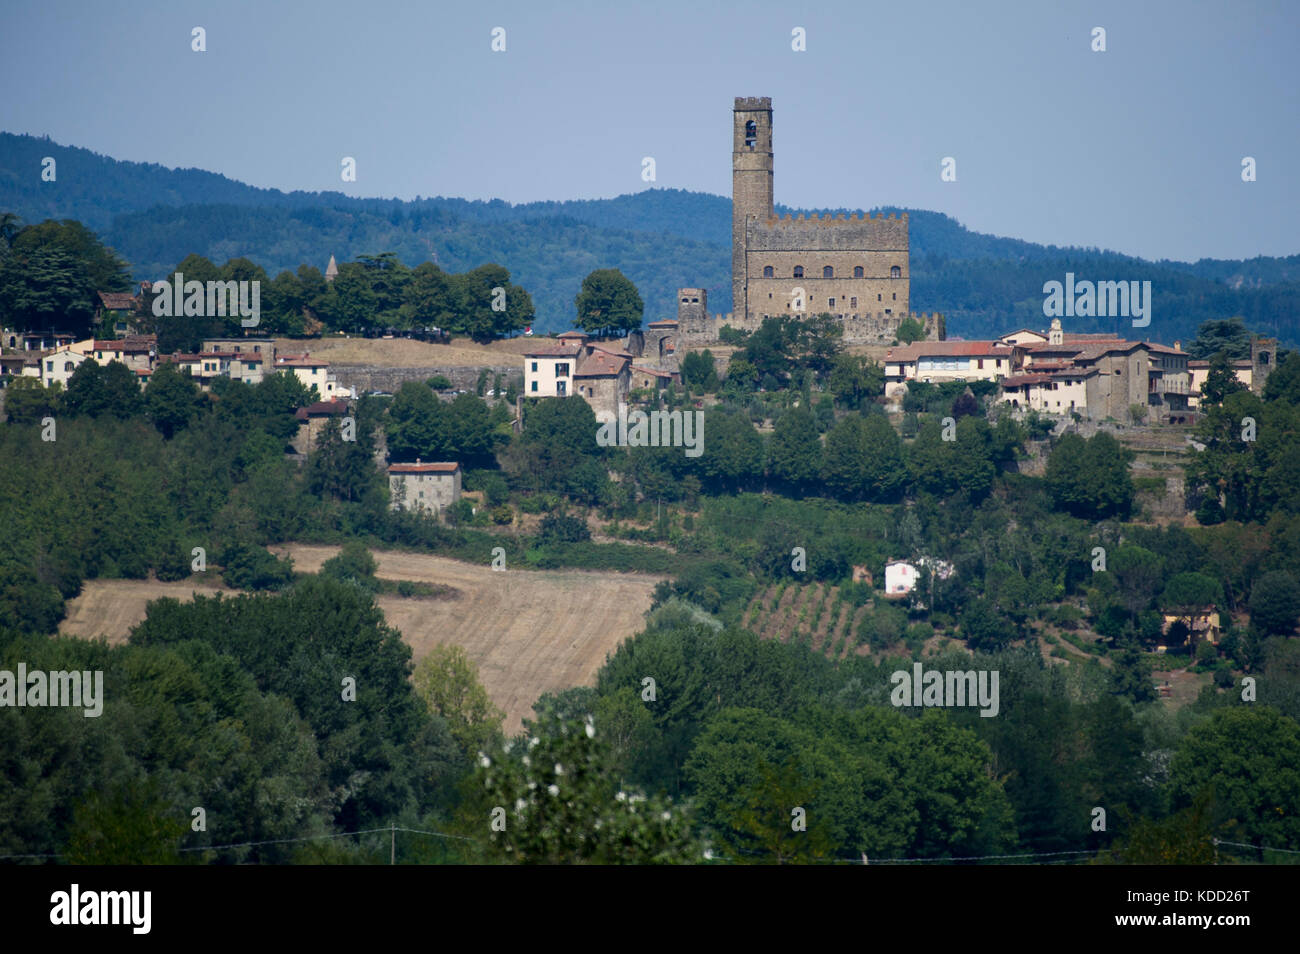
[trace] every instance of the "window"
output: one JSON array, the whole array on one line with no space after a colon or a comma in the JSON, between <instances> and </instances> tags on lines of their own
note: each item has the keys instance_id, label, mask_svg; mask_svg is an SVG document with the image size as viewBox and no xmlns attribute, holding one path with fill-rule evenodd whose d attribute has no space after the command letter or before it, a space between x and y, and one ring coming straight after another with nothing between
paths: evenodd
<instances>
[{"instance_id":1,"label":"window","mask_svg":"<svg viewBox=\"0 0 1300 954\"><path fill-rule=\"evenodd\" d=\"M74 369L74 365L72 361L67 361L64 365L64 372L72 372Z\"/></svg>"},{"instance_id":2,"label":"window","mask_svg":"<svg viewBox=\"0 0 1300 954\"><path fill-rule=\"evenodd\" d=\"M763 277L768 278L774 277L774 270L773 266L765 266L763 270Z\"/></svg>"},{"instance_id":3,"label":"window","mask_svg":"<svg viewBox=\"0 0 1300 954\"><path fill-rule=\"evenodd\" d=\"M793 274L793 278L804 278L804 267L800 265L794 267Z\"/></svg>"},{"instance_id":4,"label":"window","mask_svg":"<svg viewBox=\"0 0 1300 954\"><path fill-rule=\"evenodd\" d=\"M858 302L856 295L850 298L850 307L856 310Z\"/></svg>"},{"instance_id":5,"label":"window","mask_svg":"<svg viewBox=\"0 0 1300 954\"><path fill-rule=\"evenodd\" d=\"M856 278L864 278L864 270L862 266L854 266L853 277Z\"/></svg>"},{"instance_id":6,"label":"window","mask_svg":"<svg viewBox=\"0 0 1300 954\"><path fill-rule=\"evenodd\" d=\"M46 362L46 366L47 372L53 372L54 362L51 360Z\"/></svg>"},{"instance_id":7,"label":"window","mask_svg":"<svg viewBox=\"0 0 1300 954\"><path fill-rule=\"evenodd\" d=\"M882 299L882 295L880 294L878 294L878 301L881 301Z\"/></svg>"},{"instance_id":8,"label":"window","mask_svg":"<svg viewBox=\"0 0 1300 954\"><path fill-rule=\"evenodd\" d=\"M901 278L901 266L896 266L891 266L890 273L891 278Z\"/></svg>"},{"instance_id":9,"label":"window","mask_svg":"<svg viewBox=\"0 0 1300 954\"><path fill-rule=\"evenodd\" d=\"M537 392L538 388L538 382L534 380L531 384L531 391Z\"/></svg>"},{"instance_id":10,"label":"window","mask_svg":"<svg viewBox=\"0 0 1300 954\"><path fill-rule=\"evenodd\" d=\"M984 362L983 359L977 359L977 369L982 370L984 366Z\"/></svg>"},{"instance_id":11,"label":"window","mask_svg":"<svg viewBox=\"0 0 1300 954\"><path fill-rule=\"evenodd\" d=\"M97 360L101 360L103 359L103 355L102 351L98 351L97 353L96 351L96 356Z\"/></svg>"},{"instance_id":12,"label":"window","mask_svg":"<svg viewBox=\"0 0 1300 954\"><path fill-rule=\"evenodd\" d=\"M896 293L893 293L892 298L894 300L896 300L897 296Z\"/></svg>"},{"instance_id":13,"label":"window","mask_svg":"<svg viewBox=\"0 0 1300 954\"><path fill-rule=\"evenodd\" d=\"M835 297L834 299L833 297L828 299L828 306L833 308L835 305Z\"/></svg>"},{"instance_id":14,"label":"window","mask_svg":"<svg viewBox=\"0 0 1300 954\"><path fill-rule=\"evenodd\" d=\"M825 265L823 269L823 278L830 279L828 278L833 278L833 267L829 265Z\"/></svg>"},{"instance_id":15,"label":"window","mask_svg":"<svg viewBox=\"0 0 1300 954\"><path fill-rule=\"evenodd\" d=\"M531 368L532 372L536 373L538 370L538 362L534 361Z\"/></svg>"},{"instance_id":16,"label":"window","mask_svg":"<svg viewBox=\"0 0 1300 954\"><path fill-rule=\"evenodd\" d=\"M757 129L755 121L751 120L746 122L745 127L745 145L750 148L755 147L757 136Z\"/></svg>"},{"instance_id":17,"label":"window","mask_svg":"<svg viewBox=\"0 0 1300 954\"><path fill-rule=\"evenodd\" d=\"M569 372L569 363L556 363L556 376L559 377L568 376Z\"/></svg>"}]
</instances>

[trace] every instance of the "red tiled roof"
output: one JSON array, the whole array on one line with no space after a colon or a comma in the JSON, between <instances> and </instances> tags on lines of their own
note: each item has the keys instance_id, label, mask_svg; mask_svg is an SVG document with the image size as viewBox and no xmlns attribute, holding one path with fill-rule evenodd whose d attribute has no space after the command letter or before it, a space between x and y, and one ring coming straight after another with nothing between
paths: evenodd
<instances>
[{"instance_id":1,"label":"red tiled roof","mask_svg":"<svg viewBox=\"0 0 1300 954\"><path fill-rule=\"evenodd\" d=\"M334 416L345 414L347 410L347 403L339 399L331 401L315 402L298 409L295 413L295 417L300 420L305 420L311 417Z\"/></svg>"},{"instance_id":2,"label":"red tiled roof","mask_svg":"<svg viewBox=\"0 0 1300 954\"><path fill-rule=\"evenodd\" d=\"M524 357L571 357L576 356L579 352L580 348L579 344L561 343L549 347L527 352L525 353Z\"/></svg>"},{"instance_id":3,"label":"red tiled roof","mask_svg":"<svg viewBox=\"0 0 1300 954\"><path fill-rule=\"evenodd\" d=\"M933 342L919 342L887 350L885 361L910 362L922 357L977 356L1011 357L1012 348L995 341L935 341Z\"/></svg>"},{"instance_id":4,"label":"red tiled roof","mask_svg":"<svg viewBox=\"0 0 1300 954\"><path fill-rule=\"evenodd\" d=\"M97 293L104 307L111 310L134 310L137 305L137 299L130 293L101 291Z\"/></svg>"},{"instance_id":5,"label":"red tiled roof","mask_svg":"<svg viewBox=\"0 0 1300 954\"><path fill-rule=\"evenodd\" d=\"M582 360L578 369L575 373L574 377L609 377L618 376L630 361L631 355L620 356L602 349L595 349L586 358Z\"/></svg>"},{"instance_id":6,"label":"red tiled roof","mask_svg":"<svg viewBox=\"0 0 1300 954\"><path fill-rule=\"evenodd\" d=\"M673 377L673 372L658 369L644 368L632 364L632 370L636 372L653 375L657 377L665 377L669 378Z\"/></svg>"},{"instance_id":7,"label":"red tiled roof","mask_svg":"<svg viewBox=\"0 0 1300 954\"><path fill-rule=\"evenodd\" d=\"M401 463L388 465L388 473L455 473L460 467L458 462L422 463L417 461L416 463Z\"/></svg>"}]
</instances>

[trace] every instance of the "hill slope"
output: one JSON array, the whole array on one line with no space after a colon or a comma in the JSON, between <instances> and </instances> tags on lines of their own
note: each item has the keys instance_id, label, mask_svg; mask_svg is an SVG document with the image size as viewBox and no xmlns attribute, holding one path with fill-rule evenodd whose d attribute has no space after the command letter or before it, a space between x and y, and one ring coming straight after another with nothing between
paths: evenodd
<instances>
[{"instance_id":1,"label":"hill slope","mask_svg":"<svg viewBox=\"0 0 1300 954\"><path fill-rule=\"evenodd\" d=\"M712 312L730 311L730 200L709 194L653 189L609 199L512 204L447 198L418 198L412 201L350 198L339 193L283 192L252 187L213 173L121 161L40 138L0 133L0 210L16 211L27 222L76 217L97 230L132 263L136 278L156 278L192 252L220 263L243 254L273 273L307 263L322 268L332 253L339 261L390 250L411 266L430 259L456 272L491 260L506 266L535 299L539 331L569 328L581 278L594 268L619 267L640 287L648 321L673 315L676 288L686 285L708 287ZM950 336L987 336L1018 325L1044 326L1042 284L1072 271L1080 278L1151 280L1156 301L1148 336L1165 341L1192 338L1201 320L1240 314L1256 329L1295 343L1300 312L1300 255L1243 261L1153 262L1095 249L1062 248L976 233L941 213L888 207L871 211L908 212L911 226L913 310L945 312ZM1070 323L1078 331L1125 331L1118 320L1077 318ZM58 181L44 184L38 175L42 156L58 160ZM805 211L778 206L779 214Z\"/></svg>"}]
</instances>

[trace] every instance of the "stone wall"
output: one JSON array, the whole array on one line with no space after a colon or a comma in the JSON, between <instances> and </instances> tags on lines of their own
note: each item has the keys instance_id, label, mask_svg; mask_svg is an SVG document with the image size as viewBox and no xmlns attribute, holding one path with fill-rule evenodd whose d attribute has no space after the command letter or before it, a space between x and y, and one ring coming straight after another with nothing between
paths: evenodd
<instances>
[{"instance_id":1,"label":"stone wall","mask_svg":"<svg viewBox=\"0 0 1300 954\"><path fill-rule=\"evenodd\" d=\"M414 368L333 366L330 370L341 387L355 387L358 395L374 390L395 393L405 382L412 381L423 383L435 375L441 375L451 380L453 388L464 389L472 392L476 387L481 367L434 367ZM488 367L488 388L492 387L492 379L499 372L502 376L503 387L512 376L523 376L522 358L518 364Z\"/></svg>"}]
</instances>

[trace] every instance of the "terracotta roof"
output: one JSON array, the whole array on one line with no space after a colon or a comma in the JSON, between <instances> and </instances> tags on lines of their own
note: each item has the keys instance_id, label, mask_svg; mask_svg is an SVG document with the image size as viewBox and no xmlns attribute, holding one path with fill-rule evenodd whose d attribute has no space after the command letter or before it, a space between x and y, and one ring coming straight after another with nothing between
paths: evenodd
<instances>
[{"instance_id":1,"label":"terracotta roof","mask_svg":"<svg viewBox=\"0 0 1300 954\"><path fill-rule=\"evenodd\" d=\"M344 415L347 410L347 403L339 398L333 401L315 402L298 409L295 413L295 417L299 420L306 420L311 417L331 416Z\"/></svg>"},{"instance_id":2,"label":"terracotta roof","mask_svg":"<svg viewBox=\"0 0 1300 954\"><path fill-rule=\"evenodd\" d=\"M275 363L275 367L327 367L329 362L303 355L277 357ZM232 352L231 355L237 354Z\"/></svg>"},{"instance_id":3,"label":"terracotta roof","mask_svg":"<svg viewBox=\"0 0 1300 954\"><path fill-rule=\"evenodd\" d=\"M1014 388L1029 385L1044 383L1053 380L1053 375L1042 373L1029 373L1025 374L1017 375L1007 377L1001 380L1000 384L1003 389Z\"/></svg>"},{"instance_id":4,"label":"terracotta roof","mask_svg":"<svg viewBox=\"0 0 1300 954\"><path fill-rule=\"evenodd\" d=\"M422 463L418 461L414 463L401 463L388 465L388 473L444 473L451 474L456 472L461 466L456 462Z\"/></svg>"},{"instance_id":5,"label":"terracotta roof","mask_svg":"<svg viewBox=\"0 0 1300 954\"><path fill-rule=\"evenodd\" d=\"M595 349L582 361L574 377L610 377L619 376L630 360L631 355L626 355L621 358L615 354L601 349Z\"/></svg>"},{"instance_id":6,"label":"terracotta roof","mask_svg":"<svg viewBox=\"0 0 1300 954\"><path fill-rule=\"evenodd\" d=\"M134 310L137 305L137 300L131 293L119 292L105 292L101 291L97 293L104 307L113 310Z\"/></svg>"},{"instance_id":7,"label":"terracotta roof","mask_svg":"<svg viewBox=\"0 0 1300 954\"><path fill-rule=\"evenodd\" d=\"M921 357L976 356L1011 357L1012 348L995 341L938 341L936 342L919 342L887 350L885 361L908 362L917 360Z\"/></svg>"},{"instance_id":8,"label":"terracotta roof","mask_svg":"<svg viewBox=\"0 0 1300 954\"><path fill-rule=\"evenodd\" d=\"M672 372L659 369L646 368L632 365L632 370L638 372L653 375L657 377L665 377L670 378L674 376Z\"/></svg>"},{"instance_id":9,"label":"terracotta roof","mask_svg":"<svg viewBox=\"0 0 1300 954\"><path fill-rule=\"evenodd\" d=\"M1141 342L1146 346L1148 350L1158 353L1180 355L1185 355L1184 351L1157 343L1151 342Z\"/></svg>"},{"instance_id":10,"label":"terracotta roof","mask_svg":"<svg viewBox=\"0 0 1300 954\"><path fill-rule=\"evenodd\" d=\"M525 353L524 357L571 357L576 356L579 352L580 346L576 344L560 343L549 347L527 352Z\"/></svg>"}]
</instances>

